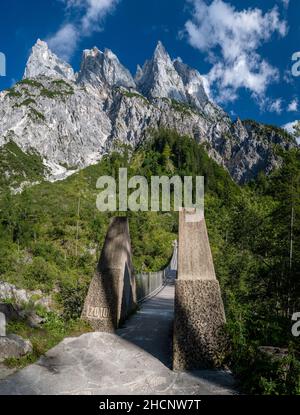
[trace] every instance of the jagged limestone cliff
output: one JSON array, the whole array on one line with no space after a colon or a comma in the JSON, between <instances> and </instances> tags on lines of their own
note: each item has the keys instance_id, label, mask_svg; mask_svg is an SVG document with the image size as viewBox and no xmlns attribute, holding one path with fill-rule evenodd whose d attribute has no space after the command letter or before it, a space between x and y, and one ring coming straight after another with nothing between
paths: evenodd
<instances>
[{"instance_id":1,"label":"jagged limestone cliff","mask_svg":"<svg viewBox=\"0 0 300 415\"><path fill-rule=\"evenodd\" d=\"M43 161L48 179L60 179L81 168L97 162L105 152L109 151L114 140L120 140L134 147L147 137L152 129L163 128L174 129L180 133L192 136L200 143L207 143L209 155L228 169L233 178L239 182L244 182L256 176L260 170L268 172L278 164L272 147L277 144L284 148L288 148L296 144L291 137L279 129L267 129L262 125L239 121L233 122L225 112L211 101L205 91L205 83L199 72L187 66L179 58L173 62L160 41L153 57L138 69L135 79L110 50L102 52L95 48L83 52L80 72L75 74L72 68L50 51L46 43L39 40L33 48L26 67L23 80L10 89L0 93L0 148L12 141L25 153L33 152L39 154Z\"/></svg>"}]
</instances>

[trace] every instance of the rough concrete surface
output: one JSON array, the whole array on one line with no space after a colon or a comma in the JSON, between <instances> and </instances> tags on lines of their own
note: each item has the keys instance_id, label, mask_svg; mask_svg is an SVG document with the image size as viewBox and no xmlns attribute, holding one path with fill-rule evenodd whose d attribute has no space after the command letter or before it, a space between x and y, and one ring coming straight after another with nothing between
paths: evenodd
<instances>
[{"instance_id":1,"label":"rough concrete surface","mask_svg":"<svg viewBox=\"0 0 300 415\"><path fill-rule=\"evenodd\" d=\"M196 218L195 211L184 209L179 212L178 278L176 282L174 335L173 360L173 367L178 370L182 370L214 368L218 366L225 342L225 338L221 333L226 320L219 284L216 278L212 256L204 217L192 222L193 214Z\"/></svg>"},{"instance_id":2,"label":"rough concrete surface","mask_svg":"<svg viewBox=\"0 0 300 415\"><path fill-rule=\"evenodd\" d=\"M136 289L134 273L132 263L131 247L128 220L126 217L114 217L111 221L105 240L98 265L96 273L90 285L82 313L82 318L88 321L95 330L111 332L118 328L120 322L125 320L128 315L136 308Z\"/></svg>"},{"instance_id":3,"label":"rough concrete surface","mask_svg":"<svg viewBox=\"0 0 300 415\"><path fill-rule=\"evenodd\" d=\"M216 279L213 261L208 236L206 225L204 217L202 219L195 222L189 220L189 216L193 216L188 210L184 209L179 212L179 230L178 237L179 235L178 250L178 279L182 280L185 279L191 280L200 279Z\"/></svg>"},{"instance_id":4,"label":"rough concrete surface","mask_svg":"<svg viewBox=\"0 0 300 415\"><path fill-rule=\"evenodd\" d=\"M173 362L174 368L178 370L211 368L219 365L226 342L226 338L223 331L225 316L219 284L217 280L197 280L193 281L185 280L177 280L176 285L175 316L174 335L174 344L173 348L174 352Z\"/></svg>"},{"instance_id":5,"label":"rough concrete surface","mask_svg":"<svg viewBox=\"0 0 300 415\"><path fill-rule=\"evenodd\" d=\"M106 395L123 394L162 394L175 395L186 394L190 395L199 394L227 395L235 393L233 388L234 382L230 373L223 371L217 371L209 370L177 373L172 371L169 367L171 363L172 331L174 299L174 285L168 285L155 297L143 304L142 308L115 334L99 332L85 334L78 338L68 338L51 350L36 363L0 381L0 394L83 394L87 395L98 394Z\"/></svg>"}]
</instances>

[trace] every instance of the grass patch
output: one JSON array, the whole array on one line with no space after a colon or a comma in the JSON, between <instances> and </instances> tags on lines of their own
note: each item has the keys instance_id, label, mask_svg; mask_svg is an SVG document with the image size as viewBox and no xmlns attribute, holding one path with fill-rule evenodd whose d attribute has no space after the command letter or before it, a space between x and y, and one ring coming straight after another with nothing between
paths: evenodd
<instances>
[{"instance_id":1,"label":"grass patch","mask_svg":"<svg viewBox=\"0 0 300 415\"><path fill-rule=\"evenodd\" d=\"M46 88L43 88L41 91L40 95L44 97L46 97L50 99L54 99L58 97L60 97L62 98L68 95L72 95L74 92L74 90L63 90L59 91L55 90L50 90Z\"/></svg>"},{"instance_id":2,"label":"grass patch","mask_svg":"<svg viewBox=\"0 0 300 415\"><path fill-rule=\"evenodd\" d=\"M195 112L193 107L187 104L179 102L179 101L172 99L171 101L171 105L172 109L185 115L191 115L191 113Z\"/></svg>"},{"instance_id":3,"label":"grass patch","mask_svg":"<svg viewBox=\"0 0 300 415\"><path fill-rule=\"evenodd\" d=\"M31 98L28 98L26 99L19 104L14 104L13 108L18 108L22 106L28 106L32 104L36 105L36 101L35 100Z\"/></svg>"},{"instance_id":4,"label":"grass patch","mask_svg":"<svg viewBox=\"0 0 300 415\"><path fill-rule=\"evenodd\" d=\"M45 121L45 117L42 113L35 109L31 107L31 110L30 115L32 119L33 117L33 120L38 121Z\"/></svg>"},{"instance_id":5,"label":"grass patch","mask_svg":"<svg viewBox=\"0 0 300 415\"><path fill-rule=\"evenodd\" d=\"M11 89L7 89L7 96L10 97L20 98L22 96L20 92L17 91L13 88L9 88Z\"/></svg>"},{"instance_id":6,"label":"grass patch","mask_svg":"<svg viewBox=\"0 0 300 415\"><path fill-rule=\"evenodd\" d=\"M41 328L31 328L26 324L22 322L10 322L7 326L7 333L13 333L31 341L33 348L33 352L26 356L19 358L10 358L5 360L4 362L7 367L20 369L28 365L33 363L37 360L50 349L52 348L60 342L66 337L77 337L85 333L93 331L86 322L79 320L73 320L66 322L60 317L54 313L46 313L44 317L46 321Z\"/></svg>"},{"instance_id":7,"label":"grass patch","mask_svg":"<svg viewBox=\"0 0 300 415\"><path fill-rule=\"evenodd\" d=\"M124 90L121 90L122 95L128 98L139 98L146 102L147 103L149 103L149 101L143 96L137 93Z\"/></svg>"},{"instance_id":8,"label":"grass patch","mask_svg":"<svg viewBox=\"0 0 300 415\"><path fill-rule=\"evenodd\" d=\"M31 86L37 88L43 88L43 87L42 83L39 82L35 80L31 79L24 79L20 81L15 85L26 85Z\"/></svg>"}]
</instances>

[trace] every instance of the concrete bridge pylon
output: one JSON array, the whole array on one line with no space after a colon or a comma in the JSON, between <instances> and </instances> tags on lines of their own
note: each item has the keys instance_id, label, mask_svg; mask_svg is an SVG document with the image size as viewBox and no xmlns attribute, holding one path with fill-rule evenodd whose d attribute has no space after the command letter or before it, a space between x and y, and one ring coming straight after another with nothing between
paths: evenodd
<instances>
[{"instance_id":1,"label":"concrete bridge pylon","mask_svg":"<svg viewBox=\"0 0 300 415\"><path fill-rule=\"evenodd\" d=\"M136 283L132 260L131 244L130 237L128 219L125 217L114 217L111 220L99 261L95 275L91 282L85 302L81 318L89 322L95 331L114 332L119 326L137 307L136 290Z\"/></svg>"},{"instance_id":2,"label":"concrete bridge pylon","mask_svg":"<svg viewBox=\"0 0 300 415\"><path fill-rule=\"evenodd\" d=\"M180 370L199 369L217 367L223 350L225 337L222 330L226 321L219 283L216 276L204 216L197 213L192 209L184 209L179 212L178 272L175 288L175 312L173 346L173 369Z\"/></svg>"}]
</instances>

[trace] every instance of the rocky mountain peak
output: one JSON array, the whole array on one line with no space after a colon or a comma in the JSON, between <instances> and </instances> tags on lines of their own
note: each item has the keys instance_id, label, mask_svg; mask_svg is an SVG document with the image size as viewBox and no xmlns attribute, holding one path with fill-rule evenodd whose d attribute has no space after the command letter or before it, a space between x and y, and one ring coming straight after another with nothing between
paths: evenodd
<instances>
[{"instance_id":1,"label":"rocky mountain peak","mask_svg":"<svg viewBox=\"0 0 300 415\"><path fill-rule=\"evenodd\" d=\"M209 155L219 163L227 167L233 178L239 182L244 182L254 177L260 169L269 172L276 164L276 159L273 153L273 143L287 149L295 145L292 137L280 133L279 129L266 128L258 123L241 121L233 122L227 114L213 103L205 92L203 78L198 71L187 66L179 59L173 61L161 43L157 45L153 57L137 70L136 81L139 93L128 93L128 89L135 88L135 83L130 73L120 62L116 55L108 49L101 51L96 47L84 51L80 73L75 76L72 68L50 51L47 44L39 40L33 48L25 72L25 78L39 78L37 82L24 81L18 83L8 90L0 93L0 149L11 141L25 153L35 151L40 155L45 174L49 180L59 180L81 168L97 162L101 156L110 150L114 141L119 140L134 147L158 128L165 128L176 131L180 134L194 137L197 142L207 144ZM118 91L114 91L114 86L119 86Z\"/></svg>"},{"instance_id":2,"label":"rocky mountain peak","mask_svg":"<svg viewBox=\"0 0 300 415\"><path fill-rule=\"evenodd\" d=\"M182 61L179 57L173 62L175 68L182 80L185 87L187 98L190 104L198 108L202 108L209 101L209 97L208 97L204 87L204 82L202 77L197 70L190 67L184 63Z\"/></svg>"},{"instance_id":3,"label":"rocky mountain peak","mask_svg":"<svg viewBox=\"0 0 300 415\"><path fill-rule=\"evenodd\" d=\"M137 85L141 93L150 99L159 97L162 98L171 98L182 102L186 102L186 99L184 87L182 80L178 74L169 55L161 42L158 43L151 60L146 61L142 69L138 71L136 78Z\"/></svg>"},{"instance_id":4,"label":"rocky mountain peak","mask_svg":"<svg viewBox=\"0 0 300 415\"><path fill-rule=\"evenodd\" d=\"M160 41L158 41L157 45L154 52L154 59L160 59L167 60L171 60L171 59L162 42Z\"/></svg>"},{"instance_id":5,"label":"rocky mountain peak","mask_svg":"<svg viewBox=\"0 0 300 415\"><path fill-rule=\"evenodd\" d=\"M102 51L95 47L93 49L84 51L83 54L80 72L79 71L78 81L82 83L89 83L96 87L104 84L111 87L116 86L121 86L127 88L135 88L136 86L132 76L128 70L121 64L118 58L110 49L105 49L103 53Z\"/></svg>"},{"instance_id":6,"label":"rocky mountain peak","mask_svg":"<svg viewBox=\"0 0 300 415\"><path fill-rule=\"evenodd\" d=\"M174 66L178 73L181 77L183 81L184 85L188 85L189 82L195 78L197 78L202 84L202 78L200 74L197 70L192 68L183 62L181 58L176 58L173 62Z\"/></svg>"},{"instance_id":7,"label":"rocky mountain peak","mask_svg":"<svg viewBox=\"0 0 300 415\"><path fill-rule=\"evenodd\" d=\"M47 43L39 39L33 47L25 69L24 78L36 78L41 76L45 76L53 78L66 79L71 81L75 81L75 75L73 70L71 66L67 63L62 60L50 50Z\"/></svg>"},{"instance_id":8,"label":"rocky mountain peak","mask_svg":"<svg viewBox=\"0 0 300 415\"><path fill-rule=\"evenodd\" d=\"M94 57L94 59L97 55L101 54L101 51L95 46L91 49L87 49L83 51L83 60L88 58L89 57Z\"/></svg>"},{"instance_id":9,"label":"rocky mountain peak","mask_svg":"<svg viewBox=\"0 0 300 415\"><path fill-rule=\"evenodd\" d=\"M248 134L247 130L243 123L239 117L237 117L237 118L233 123L233 127L236 134L242 142L246 137L247 139Z\"/></svg>"}]
</instances>

